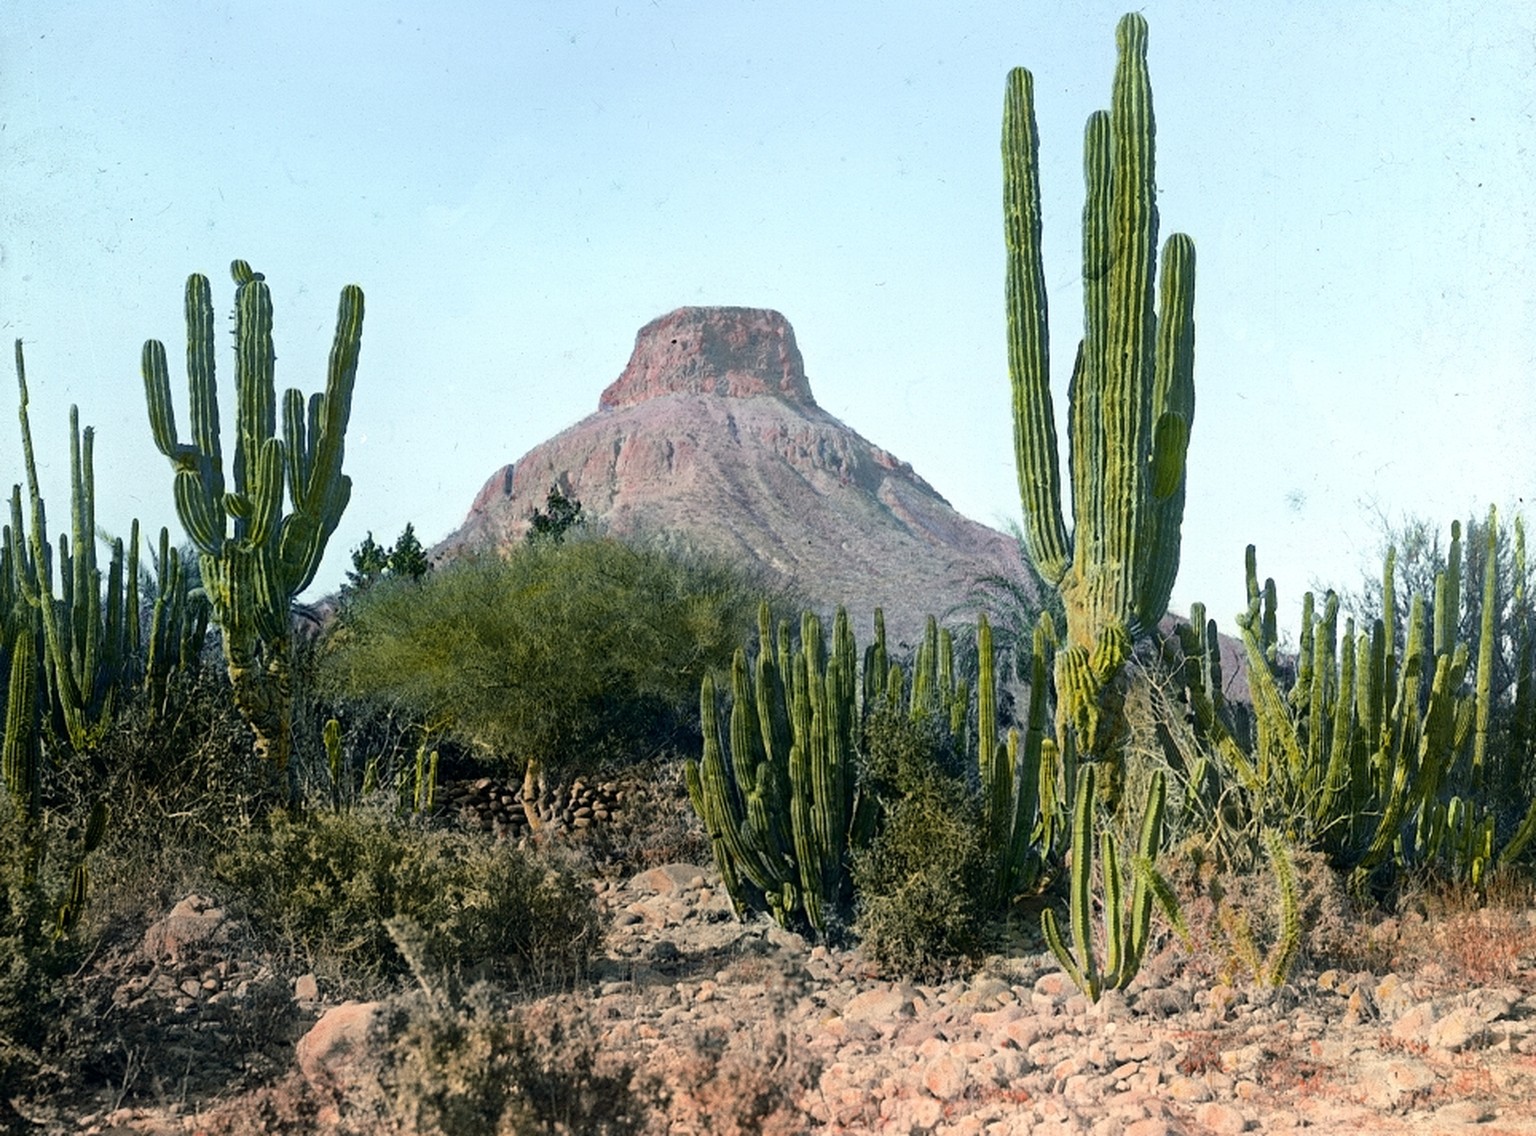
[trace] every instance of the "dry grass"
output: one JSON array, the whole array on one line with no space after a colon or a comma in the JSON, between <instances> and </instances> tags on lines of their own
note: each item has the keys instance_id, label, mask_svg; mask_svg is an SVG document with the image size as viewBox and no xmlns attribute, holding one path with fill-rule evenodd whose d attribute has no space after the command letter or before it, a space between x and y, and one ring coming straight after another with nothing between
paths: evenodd
<instances>
[{"instance_id":1,"label":"dry grass","mask_svg":"<svg viewBox=\"0 0 1536 1136\"><path fill-rule=\"evenodd\" d=\"M1480 890L1463 883L1423 885L1401 905L1405 910L1401 917L1378 924L1376 950L1389 950L1393 969L1439 968L1446 980L1456 985L1512 983L1536 970L1536 880L1528 870L1495 872Z\"/></svg>"}]
</instances>

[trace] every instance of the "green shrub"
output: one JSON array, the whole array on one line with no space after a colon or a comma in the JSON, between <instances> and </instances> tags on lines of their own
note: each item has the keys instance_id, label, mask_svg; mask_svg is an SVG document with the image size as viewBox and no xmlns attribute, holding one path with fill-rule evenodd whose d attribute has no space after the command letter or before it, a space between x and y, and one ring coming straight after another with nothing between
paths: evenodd
<instances>
[{"instance_id":1,"label":"green shrub","mask_svg":"<svg viewBox=\"0 0 1536 1136\"><path fill-rule=\"evenodd\" d=\"M72 941L54 936L55 921L64 881L50 859L40 862L8 794L0 793L0 1131L6 1130L14 1119L9 1104L41 1070L50 1026L61 1004L63 977L74 967L79 953Z\"/></svg>"},{"instance_id":2,"label":"green shrub","mask_svg":"<svg viewBox=\"0 0 1536 1136\"><path fill-rule=\"evenodd\" d=\"M952 741L934 720L879 708L866 721L862 756L865 779L882 803L882 825L870 846L853 857L852 877L857 898L855 930L871 960L904 973L931 973L978 951L984 919L989 864L979 798L960 773Z\"/></svg>"},{"instance_id":3,"label":"green shrub","mask_svg":"<svg viewBox=\"0 0 1536 1136\"><path fill-rule=\"evenodd\" d=\"M322 681L333 694L392 702L523 770L540 765L557 774L661 751L695 728L697 691L705 672L728 665L734 647L756 627L756 609L765 588L743 571L715 560L573 534L560 543L543 541L518 547L505 557L468 558L429 574L418 586L400 586L386 579L358 598L346 626L333 637L322 666Z\"/></svg>"},{"instance_id":4,"label":"green shrub","mask_svg":"<svg viewBox=\"0 0 1536 1136\"><path fill-rule=\"evenodd\" d=\"M573 872L542 857L465 834L421 828L369 809L342 813L316 812L297 819L280 811L247 832L215 863L219 877L238 891L240 903L257 929L306 957L319 976L362 992L410 972L386 925L397 918L418 927L426 956L436 968L469 976L526 981L568 980L583 971L601 935L593 891Z\"/></svg>"}]
</instances>

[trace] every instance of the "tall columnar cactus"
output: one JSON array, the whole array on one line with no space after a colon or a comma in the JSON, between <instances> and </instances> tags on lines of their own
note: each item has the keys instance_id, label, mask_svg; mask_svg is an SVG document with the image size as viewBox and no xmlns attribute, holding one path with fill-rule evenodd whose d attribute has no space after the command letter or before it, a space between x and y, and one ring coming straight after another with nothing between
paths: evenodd
<instances>
[{"instance_id":1,"label":"tall columnar cactus","mask_svg":"<svg viewBox=\"0 0 1536 1136\"><path fill-rule=\"evenodd\" d=\"M150 702L151 714L158 714L164 708L172 673L183 673L197 665L205 638L209 619L209 605L201 593L194 593L180 555L171 545L168 529L161 527L156 560L156 592L150 616L144 666L144 683Z\"/></svg>"},{"instance_id":2,"label":"tall columnar cactus","mask_svg":"<svg viewBox=\"0 0 1536 1136\"><path fill-rule=\"evenodd\" d=\"M1058 589L1066 612L1066 644L1057 662L1058 727L1073 727L1079 752L1089 759L1115 759L1124 746L1124 665L1132 642L1163 617L1178 568L1185 489L1185 460L1194 410L1194 245L1188 236L1175 234L1164 244L1160 301L1154 311L1158 229L1154 164L1154 122L1147 62L1147 23L1133 12L1120 20L1111 111L1092 114L1086 128L1086 202L1083 213L1084 337L1078 346L1068 404L1072 521L1070 538L1064 516L1047 328L1037 137L1030 72L1016 68L1008 77L1003 130L1008 327L1017 464L1029 554L1047 583Z\"/></svg>"},{"instance_id":3,"label":"tall columnar cactus","mask_svg":"<svg viewBox=\"0 0 1536 1136\"><path fill-rule=\"evenodd\" d=\"M236 704L256 734L258 752L285 767L291 747L291 604L311 582L349 499L352 482L341 471L362 329L365 302L361 289L351 284L342 290L325 391L305 400L301 391L289 388L283 401L283 434L277 435L271 296L262 276L240 260L231 269L236 285L236 428L230 491L225 480L215 379L214 316L208 279L192 275L186 285L187 360L192 440L182 443L176 429L165 349L159 341L146 341L141 364L154 442L174 465L177 515L199 551L203 586L220 630ZM285 484L290 510L283 510Z\"/></svg>"},{"instance_id":4,"label":"tall columnar cactus","mask_svg":"<svg viewBox=\"0 0 1536 1136\"><path fill-rule=\"evenodd\" d=\"M71 406L71 534L59 537L57 549L60 595L54 596L53 560L33 449L22 343L15 341L21 438L31 514L24 522L19 487L11 498L11 528L19 545L22 531L28 532L29 556L13 558L13 585L41 618L50 701L62 720L71 746L78 752L94 746L110 720L117 691L138 648L138 523L134 520L129 545L115 539L105 582L97 559L93 460L94 432L87 426L82 437L77 408Z\"/></svg>"}]
</instances>

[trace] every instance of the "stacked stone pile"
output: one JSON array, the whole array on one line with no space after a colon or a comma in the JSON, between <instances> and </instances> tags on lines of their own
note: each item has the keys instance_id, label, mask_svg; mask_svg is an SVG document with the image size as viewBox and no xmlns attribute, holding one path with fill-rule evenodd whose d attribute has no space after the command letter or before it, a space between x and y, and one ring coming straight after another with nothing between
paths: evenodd
<instances>
[{"instance_id":1,"label":"stacked stone pile","mask_svg":"<svg viewBox=\"0 0 1536 1136\"><path fill-rule=\"evenodd\" d=\"M456 816L465 827L516 841L528 836L528 825L520 788L488 777L449 783L440 792L441 807L451 816ZM554 833L576 832L615 818L628 796L628 789L617 780L590 781L579 777L540 806L537 812Z\"/></svg>"}]
</instances>

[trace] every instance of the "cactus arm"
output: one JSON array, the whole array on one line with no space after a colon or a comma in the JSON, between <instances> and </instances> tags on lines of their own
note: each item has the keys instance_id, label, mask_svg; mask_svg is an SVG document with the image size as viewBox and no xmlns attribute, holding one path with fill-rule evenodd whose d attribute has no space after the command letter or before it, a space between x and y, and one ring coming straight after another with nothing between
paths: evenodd
<instances>
[{"instance_id":1,"label":"cactus arm","mask_svg":"<svg viewBox=\"0 0 1536 1136\"><path fill-rule=\"evenodd\" d=\"M1013 394L1016 460L1030 555L1045 581L1055 587L1065 574L1070 553L1062 511L1061 477L1053 405L1049 388L1048 308L1041 248L1042 217L1038 160L1038 138L1033 109L1033 78L1028 71L1018 67L1008 74L1003 131L1005 241L1007 253L1008 360Z\"/></svg>"},{"instance_id":2,"label":"cactus arm","mask_svg":"<svg viewBox=\"0 0 1536 1136\"><path fill-rule=\"evenodd\" d=\"M215 371L216 345L211 287L206 277L195 274L188 278L185 295L185 319L187 330L187 365L192 449L200 458L199 469L203 490L210 501L220 501L224 493L219 407ZM165 402L169 405L168 385ZM160 353L163 368L163 349Z\"/></svg>"},{"instance_id":3,"label":"cactus arm","mask_svg":"<svg viewBox=\"0 0 1536 1136\"><path fill-rule=\"evenodd\" d=\"M1175 234L1169 237L1163 249L1156 351L1151 479L1151 500L1148 505L1142 590L1138 609L1142 627L1154 627L1165 613L1176 577L1181 549L1181 530L1185 501L1186 461L1195 408L1194 365L1195 326L1193 313L1196 259L1193 241L1185 234Z\"/></svg>"},{"instance_id":4,"label":"cactus arm","mask_svg":"<svg viewBox=\"0 0 1536 1136\"><path fill-rule=\"evenodd\" d=\"M1092 1002L1097 1000L1100 980L1094 954L1091 922L1092 904L1092 848L1094 792L1094 765L1088 764L1080 770L1074 814L1071 886L1071 920L1074 945L1086 983L1085 992Z\"/></svg>"},{"instance_id":5,"label":"cactus arm","mask_svg":"<svg viewBox=\"0 0 1536 1136\"><path fill-rule=\"evenodd\" d=\"M1106 510L1100 570L1086 579L1088 609L1101 617L1117 615L1124 621L1139 613L1136 573L1145 563L1143 526L1149 492L1146 456L1150 449L1150 420L1154 350L1153 270L1156 256L1157 218L1155 199L1152 104L1146 57L1147 29L1145 18L1130 12L1117 25L1118 58L1113 85L1111 126L1114 178L1111 212L1113 259L1111 273L1107 355L1112 362L1101 388L1104 428L1103 494Z\"/></svg>"},{"instance_id":6,"label":"cactus arm","mask_svg":"<svg viewBox=\"0 0 1536 1136\"><path fill-rule=\"evenodd\" d=\"M35 635L29 622L23 622L16 632L11 645L3 743L0 747L0 773L19 813L26 817L36 817L39 804L39 776L36 732L37 706Z\"/></svg>"},{"instance_id":7,"label":"cactus arm","mask_svg":"<svg viewBox=\"0 0 1536 1136\"><path fill-rule=\"evenodd\" d=\"M1481 790L1484 781L1489 727L1492 710L1492 683L1494 664L1494 652L1499 633L1497 622L1497 577L1498 573L1497 512L1491 506L1486 527L1486 544L1484 560L1484 574L1475 695L1475 731L1472 755L1472 785L1475 790Z\"/></svg>"},{"instance_id":8,"label":"cactus arm","mask_svg":"<svg viewBox=\"0 0 1536 1136\"><path fill-rule=\"evenodd\" d=\"M1086 765L1081 771L1077 786L1072 837L1069 911L1073 940L1070 950L1064 940L1053 909L1046 907L1041 914L1042 930L1048 946L1073 983L1092 1001L1098 1000L1099 976L1094 960L1091 921L1093 782L1093 765Z\"/></svg>"},{"instance_id":9,"label":"cactus arm","mask_svg":"<svg viewBox=\"0 0 1536 1136\"><path fill-rule=\"evenodd\" d=\"M1106 829L1100 833L1100 855L1102 867L1103 910L1105 962L1102 974L1104 983L1110 987L1118 987L1121 970L1127 963L1127 942L1118 843L1113 833Z\"/></svg>"},{"instance_id":10,"label":"cactus arm","mask_svg":"<svg viewBox=\"0 0 1536 1136\"><path fill-rule=\"evenodd\" d=\"M1161 770L1154 777L1143 819L1136 855L1133 859L1133 885L1129 915L1114 929L1122 943L1116 961L1110 968L1113 977L1109 979L1117 989L1125 989L1139 971L1149 941L1152 904L1159 894L1155 863L1161 845L1166 803L1166 778ZM1118 889L1115 896L1118 910L1119 896Z\"/></svg>"},{"instance_id":11,"label":"cactus arm","mask_svg":"<svg viewBox=\"0 0 1536 1136\"><path fill-rule=\"evenodd\" d=\"M1113 198L1113 147L1110 114L1101 110L1090 114L1084 130L1084 176L1085 194L1082 218L1082 266L1084 293L1084 336L1078 346L1069 393L1068 417L1071 446L1072 494L1077 531L1074 535L1074 566L1081 575L1101 551L1106 518L1102 472L1105 462L1103 387L1112 362L1108 354L1111 296L1111 268L1114 258L1112 210Z\"/></svg>"},{"instance_id":12,"label":"cactus arm","mask_svg":"<svg viewBox=\"0 0 1536 1136\"><path fill-rule=\"evenodd\" d=\"M1271 829L1264 832L1264 843L1278 887L1279 935L1267 955L1259 977L1270 985L1277 987L1284 984L1300 950L1302 933L1298 884L1293 862L1279 834Z\"/></svg>"}]
</instances>

